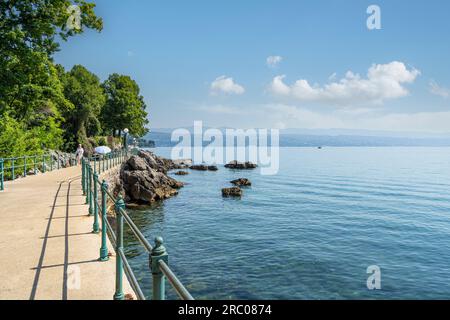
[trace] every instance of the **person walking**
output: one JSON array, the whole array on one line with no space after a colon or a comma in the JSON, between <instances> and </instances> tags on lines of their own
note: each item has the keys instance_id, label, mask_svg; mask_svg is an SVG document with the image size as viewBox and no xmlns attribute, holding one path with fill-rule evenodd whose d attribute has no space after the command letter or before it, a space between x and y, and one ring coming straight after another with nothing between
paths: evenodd
<instances>
[{"instance_id":1,"label":"person walking","mask_svg":"<svg viewBox=\"0 0 450 320\"><path fill-rule=\"evenodd\" d=\"M84 155L84 150L81 144L79 144L77 149L76 151L76 155L77 165L80 165L81 163L81 161Z\"/></svg>"}]
</instances>

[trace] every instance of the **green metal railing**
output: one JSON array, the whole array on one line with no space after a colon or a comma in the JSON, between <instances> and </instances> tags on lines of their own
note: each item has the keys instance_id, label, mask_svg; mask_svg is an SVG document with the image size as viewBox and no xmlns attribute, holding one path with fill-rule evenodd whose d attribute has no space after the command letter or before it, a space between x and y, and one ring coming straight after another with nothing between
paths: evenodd
<instances>
[{"instance_id":1,"label":"green metal railing","mask_svg":"<svg viewBox=\"0 0 450 320\"><path fill-rule=\"evenodd\" d=\"M0 191L5 190L5 181L14 180L20 177L26 177L31 172L34 176L39 172L43 173L54 170L76 165L76 158L74 154L70 154L68 158L59 154L53 155L55 154L46 153L48 154L5 158L0 158ZM65 160L63 164L63 160Z\"/></svg>"},{"instance_id":2,"label":"green metal railing","mask_svg":"<svg viewBox=\"0 0 450 320\"><path fill-rule=\"evenodd\" d=\"M112 168L122 164L128 157L126 150L121 150L103 156L83 159L82 164L82 177L81 181L83 193L86 197L86 202L89 206L89 215L93 215L93 233L101 233L100 261L107 261L109 257L107 243L107 233L116 252L116 274L114 300L124 300L123 285L123 273L125 273L134 292L139 300L146 299L124 253L123 243L124 221L149 255L149 264L152 275L152 300L165 300L165 279L167 279L179 297L184 300L194 300L191 295L170 269L168 265L168 254L161 237L156 237L154 248L148 241L130 217L125 209L125 203L122 197L115 198L110 192L105 180L99 181L99 175ZM115 222L116 226L115 231L107 219L108 201L113 203L116 216ZM99 190L101 195L99 200Z\"/></svg>"}]
</instances>

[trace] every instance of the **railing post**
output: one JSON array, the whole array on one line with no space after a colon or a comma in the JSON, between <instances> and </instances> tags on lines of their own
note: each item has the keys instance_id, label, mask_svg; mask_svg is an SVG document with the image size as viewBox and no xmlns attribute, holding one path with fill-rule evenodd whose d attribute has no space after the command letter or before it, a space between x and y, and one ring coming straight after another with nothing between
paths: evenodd
<instances>
[{"instance_id":1,"label":"railing post","mask_svg":"<svg viewBox=\"0 0 450 320\"><path fill-rule=\"evenodd\" d=\"M84 163L85 169L85 185L86 195L85 204L88 204L89 202L89 169L88 161L85 161L85 165Z\"/></svg>"},{"instance_id":2,"label":"railing post","mask_svg":"<svg viewBox=\"0 0 450 320\"><path fill-rule=\"evenodd\" d=\"M89 178L88 182L89 186L89 215L93 215L93 196L92 187L93 171L92 167L90 167L88 168L89 172Z\"/></svg>"},{"instance_id":3,"label":"railing post","mask_svg":"<svg viewBox=\"0 0 450 320\"><path fill-rule=\"evenodd\" d=\"M60 156L61 155L57 154L57 170L61 169L60 168Z\"/></svg>"},{"instance_id":4,"label":"railing post","mask_svg":"<svg viewBox=\"0 0 450 320\"><path fill-rule=\"evenodd\" d=\"M53 171L53 157L51 153L49 157L50 161L50 171Z\"/></svg>"},{"instance_id":5,"label":"railing post","mask_svg":"<svg viewBox=\"0 0 450 320\"><path fill-rule=\"evenodd\" d=\"M2 157L0 160L0 191L3 191L4 189L4 160Z\"/></svg>"},{"instance_id":6,"label":"railing post","mask_svg":"<svg viewBox=\"0 0 450 320\"><path fill-rule=\"evenodd\" d=\"M104 173L105 169L105 155L103 155L102 160L102 170Z\"/></svg>"},{"instance_id":7,"label":"railing post","mask_svg":"<svg viewBox=\"0 0 450 320\"><path fill-rule=\"evenodd\" d=\"M81 162L82 176L81 180L83 195L87 194L86 193L85 186L85 171L84 160L83 158Z\"/></svg>"},{"instance_id":8,"label":"railing post","mask_svg":"<svg viewBox=\"0 0 450 320\"><path fill-rule=\"evenodd\" d=\"M93 166L94 170L93 168L94 171L92 172L96 173L96 167L97 161L95 157L94 158L94 165Z\"/></svg>"},{"instance_id":9,"label":"railing post","mask_svg":"<svg viewBox=\"0 0 450 320\"><path fill-rule=\"evenodd\" d=\"M159 261L162 260L168 265L168 255L166 249L163 244L163 237L155 237L155 246L152 251L150 255L150 267L152 272L153 286L153 300L165 300L165 277L162 272L159 266Z\"/></svg>"},{"instance_id":10,"label":"railing post","mask_svg":"<svg viewBox=\"0 0 450 320\"><path fill-rule=\"evenodd\" d=\"M24 156L24 177L28 176L27 175L27 156Z\"/></svg>"},{"instance_id":11,"label":"railing post","mask_svg":"<svg viewBox=\"0 0 450 320\"><path fill-rule=\"evenodd\" d=\"M12 161L12 180L15 180L15 160L14 158L10 161Z\"/></svg>"},{"instance_id":12,"label":"railing post","mask_svg":"<svg viewBox=\"0 0 450 320\"><path fill-rule=\"evenodd\" d=\"M102 198L102 204L101 209L102 207L101 216L101 240L100 257L100 261L105 261L109 260L107 244L107 195L108 185L104 179L101 186Z\"/></svg>"},{"instance_id":13,"label":"railing post","mask_svg":"<svg viewBox=\"0 0 450 320\"><path fill-rule=\"evenodd\" d=\"M35 154L34 156L33 162L34 168L34 175L38 174L37 173L37 158Z\"/></svg>"},{"instance_id":14,"label":"railing post","mask_svg":"<svg viewBox=\"0 0 450 320\"><path fill-rule=\"evenodd\" d=\"M98 173L94 173L93 177L94 197L94 218L93 229L93 233L97 233L99 232L98 213L98 190L97 186L98 178Z\"/></svg>"},{"instance_id":15,"label":"railing post","mask_svg":"<svg viewBox=\"0 0 450 320\"><path fill-rule=\"evenodd\" d=\"M43 155L42 160L43 160L42 163L43 173L47 172L46 171L45 159L45 155Z\"/></svg>"},{"instance_id":16,"label":"railing post","mask_svg":"<svg viewBox=\"0 0 450 320\"><path fill-rule=\"evenodd\" d=\"M114 300L124 300L124 296L122 283L123 279L123 263L121 255L119 254L123 249L123 216L120 209L125 209L125 203L120 195L115 204L116 218L116 285L115 289Z\"/></svg>"}]
</instances>

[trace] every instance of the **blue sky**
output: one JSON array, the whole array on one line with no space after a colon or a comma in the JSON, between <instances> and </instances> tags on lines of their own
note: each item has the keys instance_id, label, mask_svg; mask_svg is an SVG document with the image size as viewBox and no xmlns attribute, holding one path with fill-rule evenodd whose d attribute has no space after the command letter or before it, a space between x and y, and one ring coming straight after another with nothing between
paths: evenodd
<instances>
[{"instance_id":1,"label":"blue sky","mask_svg":"<svg viewBox=\"0 0 450 320\"><path fill-rule=\"evenodd\" d=\"M104 19L104 30L100 33L89 31L62 44L61 51L55 57L55 61L70 69L74 64L82 64L104 79L112 72L128 74L138 82L149 108L150 126L154 128L191 126L194 120L201 120L208 126L287 128L335 128L412 131L450 131L450 19L450 2L445 0L413 1L290 1L284 0L210 1L97 0L96 13ZM381 10L381 30L369 30L366 25L367 6L377 4ZM274 63L269 66L266 60L270 57Z\"/></svg>"}]
</instances>

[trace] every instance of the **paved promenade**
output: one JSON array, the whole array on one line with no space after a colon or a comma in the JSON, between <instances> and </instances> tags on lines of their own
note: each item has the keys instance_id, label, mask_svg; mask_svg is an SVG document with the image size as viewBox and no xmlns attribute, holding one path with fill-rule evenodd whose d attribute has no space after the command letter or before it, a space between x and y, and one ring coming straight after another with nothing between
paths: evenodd
<instances>
[{"instance_id":1,"label":"paved promenade","mask_svg":"<svg viewBox=\"0 0 450 320\"><path fill-rule=\"evenodd\" d=\"M82 194L81 183L81 167L73 167L5 183L5 191L0 192L0 299L49 299L62 300L71 299L94 300L109 300L113 298L115 282L115 254L106 262L98 261L101 242L100 234L92 234L93 217L88 216L88 208L85 204L85 198ZM124 275L124 294L133 293ZM109 251L114 253L108 241Z\"/></svg>"}]
</instances>

